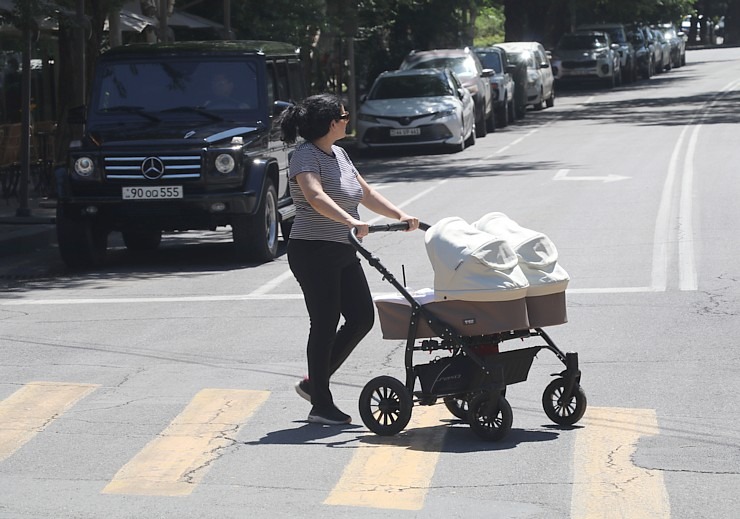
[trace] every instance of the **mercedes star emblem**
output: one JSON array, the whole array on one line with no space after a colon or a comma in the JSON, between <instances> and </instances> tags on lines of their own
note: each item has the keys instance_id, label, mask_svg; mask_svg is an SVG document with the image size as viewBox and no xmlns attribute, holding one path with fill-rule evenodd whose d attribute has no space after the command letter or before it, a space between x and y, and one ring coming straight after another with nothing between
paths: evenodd
<instances>
[{"instance_id":1,"label":"mercedes star emblem","mask_svg":"<svg viewBox=\"0 0 740 519\"><path fill-rule=\"evenodd\" d=\"M155 157L148 157L142 162L141 169L142 173L147 179L154 180L158 179L164 174L165 168L164 164L159 158Z\"/></svg>"}]
</instances>

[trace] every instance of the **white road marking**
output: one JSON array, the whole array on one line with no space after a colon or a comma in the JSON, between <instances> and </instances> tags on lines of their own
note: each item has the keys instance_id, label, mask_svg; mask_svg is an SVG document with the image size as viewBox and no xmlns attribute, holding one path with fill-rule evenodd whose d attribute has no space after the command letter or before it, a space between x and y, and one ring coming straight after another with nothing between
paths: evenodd
<instances>
[{"instance_id":1,"label":"white road marking","mask_svg":"<svg viewBox=\"0 0 740 519\"><path fill-rule=\"evenodd\" d=\"M693 166L698 134L701 128L701 124L695 126L690 137L684 164L684 171L682 179L679 207L678 238L679 270L679 289L683 291L693 291L698 289L695 261L693 217L693 182L694 170Z\"/></svg>"},{"instance_id":2,"label":"white road marking","mask_svg":"<svg viewBox=\"0 0 740 519\"><path fill-rule=\"evenodd\" d=\"M560 181L597 181L605 183L609 183L628 179L632 177L610 174L603 176L569 176L570 169L562 169L557 172L553 178L553 180Z\"/></svg>"}]
</instances>

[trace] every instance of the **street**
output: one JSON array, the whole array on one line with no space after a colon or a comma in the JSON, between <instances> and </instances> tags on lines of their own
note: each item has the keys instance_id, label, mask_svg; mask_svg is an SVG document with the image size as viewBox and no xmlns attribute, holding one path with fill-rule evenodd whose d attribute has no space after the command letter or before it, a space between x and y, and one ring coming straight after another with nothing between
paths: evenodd
<instances>
[{"instance_id":1,"label":"street","mask_svg":"<svg viewBox=\"0 0 740 519\"><path fill-rule=\"evenodd\" d=\"M740 267L735 239L740 219L740 145L740 48L690 50L684 67L615 90L571 87L557 94L554 108L528 112L525 119L489 135L458 154L389 154L357 157L356 168L387 198L428 224L453 215L471 222L492 211L502 212L523 226L550 236L568 273L568 323L545 330L563 351L578 351L588 409L576 426L558 427L542 412L542 391L563 365L546 350L539 353L525 382L508 387L506 397L513 409L513 429L501 442L485 443L442 405L414 407L409 427L395 437L376 436L363 425L356 403L364 385L379 374L404 379L404 340L382 340L379 322L332 380L336 404L354 418L350 427L324 427L305 422L310 407L292 388L304 374L308 320L300 290L289 270L283 242L276 262L246 266L233 263L228 232L186 233L164 237L161 249L145 256L128 253L114 236L108 264L91 272L67 273L54 249L3 263L0 275L0 518L197 518L380 517L590 518L734 518L740 508L740 417L737 337L740 333ZM434 279L421 232L368 235L363 243L409 288L432 287ZM363 260L373 294L392 292L394 288ZM364 212L370 223L386 221Z\"/></svg>"}]
</instances>

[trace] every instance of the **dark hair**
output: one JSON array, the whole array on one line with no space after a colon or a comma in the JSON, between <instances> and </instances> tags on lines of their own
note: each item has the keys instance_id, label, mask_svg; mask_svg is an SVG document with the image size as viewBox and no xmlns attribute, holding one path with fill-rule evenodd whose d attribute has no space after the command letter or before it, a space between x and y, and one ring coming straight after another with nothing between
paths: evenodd
<instances>
[{"instance_id":1,"label":"dark hair","mask_svg":"<svg viewBox=\"0 0 740 519\"><path fill-rule=\"evenodd\" d=\"M295 143L297 135L309 141L313 141L327 134L332 121L338 120L342 114L342 100L334 94L324 93L308 97L299 104L290 106L281 113L279 120L282 140L288 143Z\"/></svg>"}]
</instances>

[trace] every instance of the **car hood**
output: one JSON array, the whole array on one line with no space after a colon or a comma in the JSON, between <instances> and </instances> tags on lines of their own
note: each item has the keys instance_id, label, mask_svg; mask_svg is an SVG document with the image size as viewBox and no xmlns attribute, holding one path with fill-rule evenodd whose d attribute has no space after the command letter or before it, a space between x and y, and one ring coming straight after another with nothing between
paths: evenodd
<instances>
[{"instance_id":1,"label":"car hood","mask_svg":"<svg viewBox=\"0 0 740 519\"><path fill-rule=\"evenodd\" d=\"M457 107L460 105L450 96L432 97L399 99L369 100L365 101L361 108L361 113L376 116L398 117L407 116L415 116L434 113L439 111Z\"/></svg>"},{"instance_id":2,"label":"car hood","mask_svg":"<svg viewBox=\"0 0 740 519\"><path fill-rule=\"evenodd\" d=\"M107 125L90 128L88 133L92 140L99 145L114 146L127 146L139 144L151 145L155 143L186 146L201 145L207 145L230 141L235 137L242 137L243 141L247 141L259 132L260 128L256 125L246 125L230 122L224 122L210 125L190 126L181 122L177 124L136 125L123 127L116 125Z\"/></svg>"},{"instance_id":3,"label":"car hood","mask_svg":"<svg viewBox=\"0 0 740 519\"><path fill-rule=\"evenodd\" d=\"M595 55L604 53L604 50L585 49L567 50L560 50L556 49L553 54L562 60L592 59Z\"/></svg>"}]
</instances>

